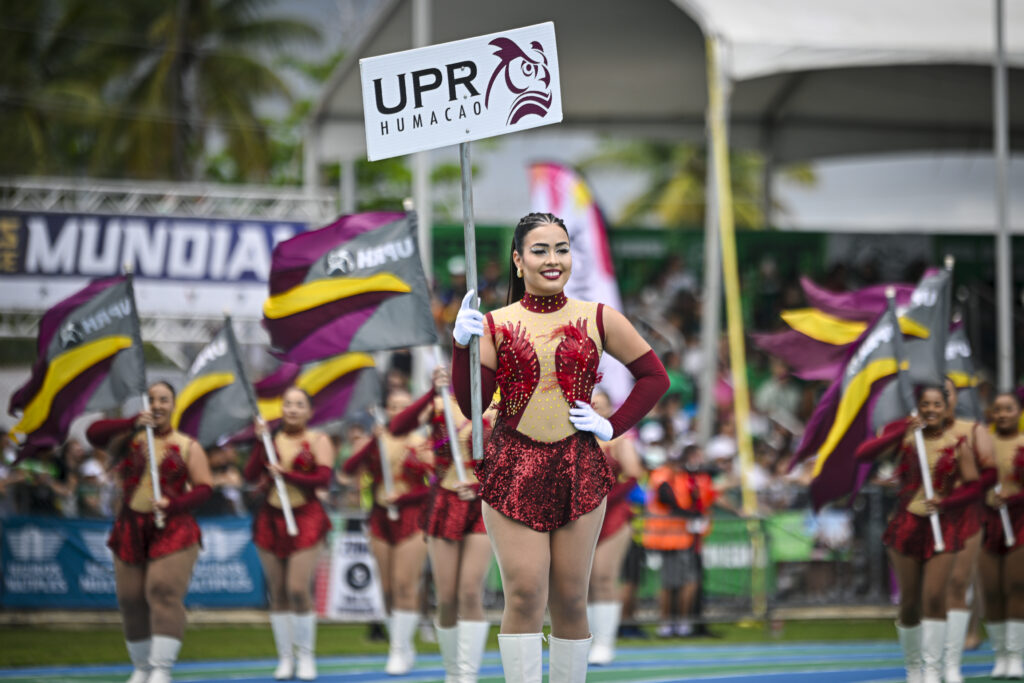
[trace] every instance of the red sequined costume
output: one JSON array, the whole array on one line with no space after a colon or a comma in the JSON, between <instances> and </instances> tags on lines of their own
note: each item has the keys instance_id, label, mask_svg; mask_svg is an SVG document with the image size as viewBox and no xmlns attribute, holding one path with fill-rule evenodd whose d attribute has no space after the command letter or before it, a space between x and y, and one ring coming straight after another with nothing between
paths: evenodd
<instances>
[{"instance_id":1,"label":"red sequined costume","mask_svg":"<svg viewBox=\"0 0 1024 683\"><path fill-rule=\"evenodd\" d=\"M935 496L939 509L939 519L946 552L954 553L961 550L971 531L971 515L963 515L963 508L974 504L980 492L975 493L976 482L958 485L959 459L964 452L965 439L948 430L938 437L923 439ZM906 432L899 453L899 462L896 475L900 484L897 508L891 517L883 537L883 543L897 552L924 561L935 555L934 538L924 503L925 497L913 432Z\"/></svg>"},{"instance_id":2,"label":"red sequined costume","mask_svg":"<svg viewBox=\"0 0 1024 683\"><path fill-rule=\"evenodd\" d=\"M120 560L129 564L140 564L187 548L201 542L200 529L190 511L209 497L211 490L208 484L190 488L187 462L193 439L173 429L163 433L154 432L153 442L158 464L161 494L172 502L165 513L164 528L158 528L155 521L152 480L149 465L149 451L145 432L140 430L132 436L125 446L127 452L115 468L122 486L122 503L109 537L107 545ZM130 434L135 417L121 420L100 420L89 427L87 438L93 446L104 449L115 436Z\"/></svg>"},{"instance_id":3,"label":"red sequined costume","mask_svg":"<svg viewBox=\"0 0 1024 683\"><path fill-rule=\"evenodd\" d=\"M973 455L980 477L978 486L988 489L995 481L996 474L993 462L983 462L977 447L975 435L975 430L985 428L975 421L956 418L949 426L948 431L957 437L962 437L969 453ZM970 538L982 531L985 516L984 495L977 495L972 503L963 505L962 510L965 539Z\"/></svg>"},{"instance_id":4,"label":"red sequined costume","mask_svg":"<svg viewBox=\"0 0 1024 683\"><path fill-rule=\"evenodd\" d=\"M393 505L398 509L399 518L395 520L389 518L385 500L383 473L376 439L372 439L342 465L342 472L352 475L364 468L372 475L374 489L374 500L368 521L369 534L390 544L395 545L421 531L419 522L429 490L426 480L430 467L416 456L418 444L414 436L397 437L386 431L381 438L384 442L396 492L400 495Z\"/></svg>"},{"instance_id":5,"label":"red sequined costume","mask_svg":"<svg viewBox=\"0 0 1024 683\"><path fill-rule=\"evenodd\" d=\"M482 499L498 512L543 533L557 529L598 507L615 483L614 475L592 432L578 432L569 420L569 408L578 400L589 403L594 385L599 381L598 366L604 346L603 305L566 298L563 293L541 298L528 293L518 302L486 315L485 333L492 336L497 356L496 370L481 367L483 405L488 406L496 383L502 392L495 427L487 443L483 460L476 469ZM652 351L629 365L639 379L625 405L610 419L616 437L649 411L667 388L667 375ZM470 412L469 350L456 346L453 361L453 384L463 413Z\"/></svg>"},{"instance_id":6,"label":"red sequined costume","mask_svg":"<svg viewBox=\"0 0 1024 683\"><path fill-rule=\"evenodd\" d=\"M452 455L441 398L431 389L390 422L389 431L398 436L408 433L419 425L419 415L429 408L428 419L431 426L431 442L434 458L430 489L420 520L420 526L428 536L454 541L462 541L467 534L483 534L487 532L483 522L480 497L471 500L461 500L453 487L458 483L457 469L453 466ZM475 492L480 489L474 471L476 463L472 458L470 438L472 425L459 409L456 402L452 402L453 420L459 435L460 450L467 479ZM485 419L484 424L484 438L486 442L490 426Z\"/></svg>"},{"instance_id":7,"label":"red sequined costume","mask_svg":"<svg viewBox=\"0 0 1024 683\"><path fill-rule=\"evenodd\" d=\"M636 485L636 478L631 478L620 480L622 468L618 461L610 454L615 440L608 442L604 442L600 444L616 479L616 483L609 492L604 520L598 539L599 543L612 536L631 521L633 513L629 500L629 494ZM622 439L632 438L626 434L617 438Z\"/></svg>"},{"instance_id":8,"label":"red sequined costume","mask_svg":"<svg viewBox=\"0 0 1024 683\"><path fill-rule=\"evenodd\" d=\"M294 537L288 534L280 496L267 469L268 459L262 441L256 442L244 473L246 481L257 482L267 497L253 518L253 542L257 547L283 559L300 550L314 546L324 539L332 526L315 492L316 488L326 488L330 483L331 468L318 464L309 444L315 433L305 432L295 439L278 432L274 438L274 447L279 463L284 470L282 477L298 532Z\"/></svg>"},{"instance_id":9,"label":"red sequined costume","mask_svg":"<svg viewBox=\"0 0 1024 683\"><path fill-rule=\"evenodd\" d=\"M1008 438L996 434L994 438L995 444L995 458L1002 495L1007 497L1007 507L1015 539L1014 546L1006 546L1006 538L999 510L995 505L994 495L990 494L986 502L984 526L984 546L987 552L999 555L1005 554L1024 545L1024 435L1018 434Z\"/></svg>"}]
</instances>

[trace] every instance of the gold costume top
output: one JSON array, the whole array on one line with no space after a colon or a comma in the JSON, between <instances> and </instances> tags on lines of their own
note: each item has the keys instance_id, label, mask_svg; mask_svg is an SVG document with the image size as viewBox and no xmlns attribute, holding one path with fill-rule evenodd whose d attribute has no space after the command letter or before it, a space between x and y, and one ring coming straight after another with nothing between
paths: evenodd
<instances>
[{"instance_id":1,"label":"gold costume top","mask_svg":"<svg viewBox=\"0 0 1024 683\"><path fill-rule=\"evenodd\" d=\"M1009 437L1003 437L996 433L994 437L994 450L999 482L1002 486L1001 491L1003 496L1012 496L1022 491L1019 469L1024 469L1024 434L1019 434ZM990 491L987 498L987 503L991 506L995 507L994 492Z\"/></svg>"},{"instance_id":2,"label":"gold costume top","mask_svg":"<svg viewBox=\"0 0 1024 683\"><path fill-rule=\"evenodd\" d=\"M938 502L945 498L953 489L959 476L959 459L964 451L965 439L949 430L945 430L939 437L923 439L929 471L934 491L934 500ZM902 484L900 497L905 500L909 499L906 510L918 516L927 516L925 505L925 495L913 431L909 431L904 438L899 469L899 473Z\"/></svg>"},{"instance_id":3,"label":"gold costume top","mask_svg":"<svg viewBox=\"0 0 1024 683\"><path fill-rule=\"evenodd\" d=\"M274 436L274 446L280 466L284 471L308 471L316 468L316 461L311 449L311 441L319 433L304 429L301 433L293 435L280 431ZM285 480L285 488L290 505L294 508L309 502L310 498L302 488ZM276 508L282 508L281 501L276 486L272 486L267 497L267 503Z\"/></svg>"},{"instance_id":4,"label":"gold costume top","mask_svg":"<svg viewBox=\"0 0 1024 683\"><path fill-rule=\"evenodd\" d=\"M193 439L182 433L172 429L161 435L154 430L153 439L154 451L160 476L161 494L169 498L185 493L188 480L188 471L187 464ZM125 463L124 476L125 495L131 510L141 513L154 512L153 489L149 463L149 453L146 432L142 430L133 437L130 445L129 460Z\"/></svg>"}]
</instances>

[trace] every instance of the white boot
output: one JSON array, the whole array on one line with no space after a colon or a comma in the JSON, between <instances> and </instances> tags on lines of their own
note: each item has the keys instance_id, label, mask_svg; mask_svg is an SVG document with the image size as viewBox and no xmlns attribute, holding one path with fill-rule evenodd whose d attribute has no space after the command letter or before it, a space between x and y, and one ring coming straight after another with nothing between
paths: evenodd
<instances>
[{"instance_id":1,"label":"white boot","mask_svg":"<svg viewBox=\"0 0 1024 683\"><path fill-rule=\"evenodd\" d=\"M292 636L295 648L296 658L295 675L298 680L310 681L317 679L317 670L315 656L317 617L315 611L303 614L291 613Z\"/></svg>"},{"instance_id":2,"label":"white boot","mask_svg":"<svg viewBox=\"0 0 1024 683\"><path fill-rule=\"evenodd\" d=\"M137 641L125 641L126 645L131 661L135 668L127 683L147 683L151 669L149 662L149 658L151 646L151 638Z\"/></svg>"},{"instance_id":3,"label":"white boot","mask_svg":"<svg viewBox=\"0 0 1024 683\"><path fill-rule=\"evenodd\" d=\"M1006 643L1007 663L1006 678L1017 680L1024 679L1024 662L1022 658L1024 654L1024 620L1009 619L1006 623Z\"/></svg>"},{"instance_id":4,"label":"white boot","mask_svg":"<svg viewBox=\"0 0 1024 683\"><path fill-rule=\"evenodd\" d=\"M505 683L542 683L542 633L512 634L498 634L498 641L504 675Z\"/></svg>"},{"instance_id":5,"label":"white boot","mask_svg":"<svg viewBox=\"0 0 1024 683\"><path fill-rule=\"evenodd\" d=\"M923 683L941 683L943 649L945 645L945 638L946 624L945 620L929 619L922 619L921 624L921 648L923 664Z\"/></svg>"},{"instance_id":6,"label":"white boot","mask_svg":"<svg viewBox=\"0 0 1024 683\"><path fill-rule=\"evenodd\" d=\"M410 611L394 610L389 620L389 655L385 669L386 673L390 675L402 675L410 671L414 667L416 653L413 642L414 634L419 621L419 613Z\"/></svg>"},{"instance_id":7,"label":"white boot","mask_svg":"<svg viewBox=\"0 0 1024 683\"><path fill-rule=\"evenodd\" d=\"M489 633L490 625L488 621L466 621L460 620L457 625L457 646L456 679L457 683L477 683L483 655Z\"/></svg>"},{"instance_id":8,"label":"white boot","mask_svg":"<svg viewBox=\"0 0 1024 683\"><path fill-rule=\"evenodd\" d=\"M171 673L181 647L181 641L167 636L153 635L152 640L149 662L152 670L148 679L148 683L171 683Z\"/></svg>"},{"instance_id":9,"label":"white boot","mask_svg":"<svg viewBox=\"0 0 1024 683\"><path fill-rule=\"evenodd\" d=\"M989 637L994 654L994 666L990 673L990 678L997 679L1002 679L1006 678L1007 667L1008 663L1006 647L1006 637L1007 623L1004 621L1000 622L985 622L986 630Z\"/></svg>"},{"instance_id":10,"label":"white boot","mask_svg":"<svg viewBox=\"0 0 1024 683\"><path fill-rule=\"evenodd\" d=\"M621 612L621 602L604 602L588 606L588 615L591 630L593 634L593 643L588 656L589 663L599 666L610 664L615 658L615 645Z\"/></svg>"},{"instance_id":11,"label":"white boot","mask_svg":"<svg viewBox=\"0 0 1024 683\"><path fill-rule=\"evenodd\" d=\"M961 670L962 655L967 631L970 619L970 611L961 609L955 609L947 611L946 629L944 651L944 683L963 683L963 678Z\"/></svg>"},{"instance_id":12,"label":"white boot","mask_svg":"<svg viewBox=\"0 0 1024 683\"><path fill-rule=\"evenodd\" d=\"M445 672L444 683L458 683L458 670L457 666L458 648L458 631L457 626L449 627L443 627L439 624L435 623L434 628Z\"/></svg>"},{"instance_id":13,"label":"white boot","mask_svg":"<svg viewBox=\"0 0 1024 683\"><path fill-rule=\"evenodd\" d=\"M588 654L594 636L579 640L568 640L551 636L549 640L549 683L585 683L587 671Z\"/></svg>"},{"instance_id":14,"label":"white boot","mask_svg":"<svg viewBox=\"0 0 1024 683\"><path fill-rule=\"evenodd\" d=\"M923 680L921 650L922 629L920 625L909 627L905 627L896 622L896 628L904 656L907 683L919 683Z\"/></svg>"},{"instance_id":15,"label":"white boot","mask_svg":"<svg viewBox=\"0 0 1024 683\"><path fill-rule=\"evenodd\" d=\"M269 618L278 657L278 664L274 674L275 680L287 680L293 678L295 674L295 663L293 647L292 626L292 617L290 613L282 612L271 612Z\"/></svg>"}]
</instances>

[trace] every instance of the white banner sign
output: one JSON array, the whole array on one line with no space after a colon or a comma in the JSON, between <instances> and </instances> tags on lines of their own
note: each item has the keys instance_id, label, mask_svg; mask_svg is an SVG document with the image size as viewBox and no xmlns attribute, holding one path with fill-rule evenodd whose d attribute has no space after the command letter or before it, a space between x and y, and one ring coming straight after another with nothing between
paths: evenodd
<instances>
[{"instance_id":1,"label":"white banner sign","mask_svg":"<svg viewBox=\"0 0 1024 683\"><path fill-rule=\"evenodd\" d=\"M360 60L361 77L368 159L372 161L509 133L562 121L560 86L553 22Z\"/></svg>"},{"instance_id":2,"label":"white banner sign","mask_svg":"<svg viewBox=\"0 0 1024 683\"><path fill-rule=\"evenodd\" d=\"M369 542L365 534L358 532L348 532L335 535L331 551L330 576L328 584L326 604L322 613L327 619L342 621L371 621L383 619L386 615L377 565L369 548Z\"/></svg>"}]
</instances>

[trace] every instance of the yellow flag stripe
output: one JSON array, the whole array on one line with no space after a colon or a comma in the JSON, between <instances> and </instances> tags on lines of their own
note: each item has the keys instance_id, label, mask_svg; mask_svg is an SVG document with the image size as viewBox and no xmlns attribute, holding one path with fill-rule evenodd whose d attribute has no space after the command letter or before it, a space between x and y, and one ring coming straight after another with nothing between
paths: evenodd
<instances>
[{"instance_id":1,"label":"yellow flag stripe","mask_svg":"<svg viewBox=\"0 0 1024 683\"><path fill-rule=\"evenodd\" d=\"M868 323L843 319L814 308L785 310L780 314L784 321L793 329L807 336L822 342L834 345L846 345L855 342L867 328ZM921 338L928 338L929 332L927 328L904 316L899 318L900 330L905 334Z\"/></svg>"},{"instance_id":2,"label":"yellow flag stripe","mask_svg":"<svg viewBox=\"0 0 1024 683\"><path fill-rule=\"evenodd\" d=\"M896 361L893 357L873 361L854 377L841 396L834 421L824 442L818 450L818 454L812 476L818 476L827 460L846 433L869 397L871 387L877 380L895 373L897 369ZM904 368L908 365L904 361Z\"/></svg>"},{"instance_id":3,"label":"yellow flag stripe","mask_svg":"<svg viewBox=\"0 0 1024 683\"><path fill-rule=\"evenodd\" d=\"M212 373L199 376L186 385L175 402L175 409L172 415L172 425L174 429L178 428L181 417L189 407L206 394L229 385L236 381L235 374L228 372Z\"/></svg>"},{"instance_id":4,"label":"yellow flag stripe","mask_svg":"<svg viewBox=\"0 0 1024 683\"><path fill-rule=\"evenodd\" d=\"M949 378L953 381L955 387L959 389L977 386L979 381L977 375L968 375L967 373L950 371L947 374Z\"/></svg>"},{"instance_id":5,"label":"yellow flag stripe","mask_svg":"<svg viewBox=\"0 0 1024 683\"><path fill-rule=\"evenodd\" d=\"M281 294L267 298L264 307L264 313L267 318L278 319L306 311L331 302L370 292L390 292L408 293L412 288L404 281L391 273L380 273L366 278L330 278L299 285Z\"/></svg>"},{"instance_id":6,"label":"yellow flag stripe","mask_svg":"<svg viewBox=\"0 0 1024 683\"><path fill-rule=\"evenodd\" d=\"M310 368L299 375L295 384L314 397L327 386L341 377L354 371L367 367L372 367L374 363L372 356L364 353L354 352L345 354ZM264 420L269 421L279 419L282 414L282 401L280 397L269 399L261 399L257 402L260 413Z\"/></svg>"},{"instance_id":7,"label":"yellow flag stripe","mask_svg":"<svg viewBox=\"0 0 1024 683\"><path fill-rule=\"evenodd\" d=\"M76 378L93 366L124 349L131 347L132 339L127 336L111 336L95 340L58 356L49 363L42 386L27 406L23 415L11 431L16 440L31 433L44 424L50 414L53 402L57 394Z\"/></svg>"}]
</instances>

